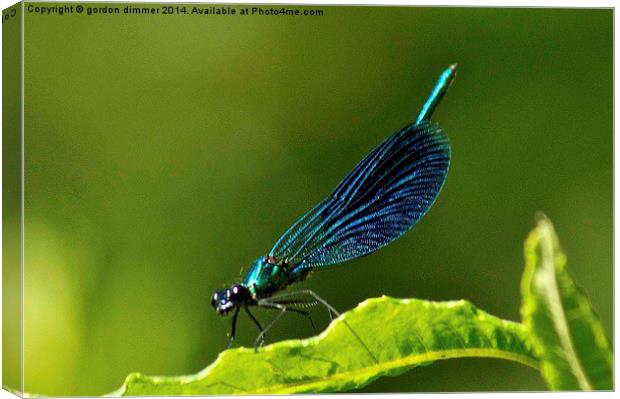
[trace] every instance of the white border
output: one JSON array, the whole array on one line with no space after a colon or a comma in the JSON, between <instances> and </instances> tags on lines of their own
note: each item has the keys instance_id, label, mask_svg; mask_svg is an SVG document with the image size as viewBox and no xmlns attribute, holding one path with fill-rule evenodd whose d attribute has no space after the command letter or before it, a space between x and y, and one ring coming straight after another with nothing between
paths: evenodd
<instances>
[{"instance_id":1,"label":"white border","mask_svg":"<svg viewBox=\"0 0 620 399\"><path fill-rule=\"evenodd\" d=\"M543 1L510 1L506 0L502 1L482 0L475 2L458 0L436 1L430 0L423 1L401 0L316 0L312 1L304 0L291 0L287 1L279 0L270 1L258 0L246 0L196 1L172 0L160 1L138 0L134 0L130 2L143 3L201 3L222 4L226 3L235 4L288 4L311 5L365 5L388 6L450 6L473 7L540 7L573 8L581 7L586 8L610 8L615 7L615 1L604 1L600 0L584 1L562 1L558 0L552 1L547 0ZM126 3L129 1L85 0L87 1L71 0L66 1L55 1L61 3L88 3L92 2L111 3ZM4 8L16 3L15 1L9 1L1 0ZM28 2L54 2L45 0L28 0Z\"/></svg>"},{"instance_id":2,"label":"white border","mask_svg":"<svg viewBox=\"0 0 620 399\"><path fill-rule=\"evenodd\" d=\"M616 1L601 1L597 0L589 1L498 1L480 0L476 2L464 1L422 1L400 0L377 1L367 0L341 0L335 1L325 0L303 1L298 0L280 1L271 1L243 0L239 1L225 0L203 2L219 4L225 3L240 4L293 4L332 5L427 6L495 7L550 7L573 8L577 7L596 8L616 8ZM495 393L421 394L377 394L372 396L383 398L414 395L418 398L435 398L439 395L449 395L453 397L471 397L475 395L483 395L487 398L519 398L526 394L528 398L559 397L573 396L584 397L615 397L615 393L595 393L581 392L559 393L555 392L527 393ZM614 133L617 127L615 94L619 85L615 79L616 73L615 55L618 48L618 42L614 24ZM619 312L614 289L614 322L613 347L616 348L618 329ZM614 228L620 218L615 214L616 202L616 191L618 175L614 156ZM614 288L618 285L618 275L615 271L615 250L620 246L620 239L614 233ZM192 1L175 0L161 1L138 0L133 2L154 3L188 3ZM326 398L341 398L354 396L352 394L340 394L336 395L321 395ZM0 0L0 5L4 9L16 3L16 1ZM0 390L0 399L16 398L4 390ZM614 154L618 153L619 145L614 135ZM22 262L24 257L23 248L23 210L22 213ZM22 136L22 185L24 184L23 177L23 133ZM619 374L616 366L614 380L617 384ZM85 3L90 1L68 1L66 2ZM23 129L23 102L22 104L22 133ZM23 265L22 267L22 294L23 292ZM22 13L22 39L24 26ZM22 339L23 337L23 316L22 318ZM0 119L3 114L0 106ZM0 53L0 72L2 62ZM0 298L2 291L2 287L0 283ZM0 354L2 347L2 343L0 339ZM0 306L0 324L2 310ZM277 396L265 396L273 399ZM23 192L22 194L22 211L23 209ZM23 80L22 82L22 99L23 95ZM0 166L2 158L0 150ZM0 377L2 367L0 361ZM22 366L22 382L24 372ZM2 249L0 245L0 260Z\"/></svg>"}]
</instances>

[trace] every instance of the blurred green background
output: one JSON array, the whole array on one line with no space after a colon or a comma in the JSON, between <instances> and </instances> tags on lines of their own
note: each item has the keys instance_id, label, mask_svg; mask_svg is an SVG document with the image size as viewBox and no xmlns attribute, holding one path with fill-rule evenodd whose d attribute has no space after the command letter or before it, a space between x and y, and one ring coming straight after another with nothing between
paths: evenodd
<instances>
[{"instance_id":1,"label":"blurred green background","mask_svg":"<svg viewBox=\"0 0 620 399\"><path fill-rule=\"evenodd\" d=\"M317 274L305 282L343 312L368 297L385 295L439 300L466 299L494 315L519 321L522 245L538 211L543 211L554 221L576 280L586 289L609 334L612 330L612 10L361 7L307 7L325 10L322 17L142 15L47 16L25 13L25 145L26 151L25 390L47 395L100 395L118 388L130 371L160 376L193 373L211 363L226 346L230 320L218 317L209 306L211 291L237 281L241 269L266 252L294 220L332 190L342 177L368 152L392 132L411 122L440 72L450 63L459 62L459 76L434 116L451 137L453 160L444 189L428 215L408 235L375 254ZM470 359L441 362L392 378L382 378L363 390L369 392L525 390L546 389L536 371L504 361ZM310 335L308 323L292 315L271 332L270 341ZM245 316L240 321L239 343L250 346L257 331ZM328 320L318 309L316 318L324 328ZM272 313L258 312L263 321Z\"/></svg>"}]
</instances>

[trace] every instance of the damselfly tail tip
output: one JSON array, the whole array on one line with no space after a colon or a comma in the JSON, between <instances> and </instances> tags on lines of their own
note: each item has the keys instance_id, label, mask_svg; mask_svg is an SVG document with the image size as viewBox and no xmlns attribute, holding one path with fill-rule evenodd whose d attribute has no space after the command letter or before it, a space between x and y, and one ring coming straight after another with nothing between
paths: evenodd
<instances>
[{"instance_id":1,"label":"damselfly tail tip","mask_svg":"<svg viewBox=\"0 0 620 399\"><path fill-rule=\"evenodd\" d=\"M446 81L443 88L444 91L447 91L448 89L452 84L456 76L457 72L458 63L453 63L446 69L443 75L444 76L446 77Z\"/></svg>"},{"instance_id":2,"label":"damselfly tail tip","mask_svg":"<svg viewBox=\"0 0 620 399\"><path fill-rule=\"evenodd\" d=\"M424 104L417 118L415 123L418 124L425 120L429 119L442 98L454 80L456 75L456 69L458 64L454 63L444 70L439 77L428 98Z\"/></svg>"}]
</instances>

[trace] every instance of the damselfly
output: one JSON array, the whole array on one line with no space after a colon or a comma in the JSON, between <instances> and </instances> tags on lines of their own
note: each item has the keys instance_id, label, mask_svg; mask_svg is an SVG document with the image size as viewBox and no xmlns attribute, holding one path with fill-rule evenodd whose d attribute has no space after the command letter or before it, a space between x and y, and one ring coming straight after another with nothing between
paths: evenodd
<instances>
[{"instance_id":1,"label":"damselfly","mask_svg":"<svg viewBox=\"0 0 620 399\"><path fill-rule=\"evenodd\" d=\"M226 315L233 311L232 326L229 345L234 341L238 314L242 308L260 330L254 347L263 342L265 334L284 313L292 312L307 316L316 332L310 313L298 307L316 304L325 305L331 317L339 312L311 290L279 293L292 284L304 280L312 270L340 263L369 254L397 239L410 229L429 209L437 197L444 183L450 163L450 149L448 137L436 123L430 121L430 117L454 79L456 72L456 64L446 69L440 76L414 123L396 132L366 156L338 185L331 194L295 222L278 240L268 254L257 259L241 282L223 290L217 290L212 294L211 304L219 315ZM264 329L249 310L253 306L281 311Z\"/></svg>"}]
</instances>

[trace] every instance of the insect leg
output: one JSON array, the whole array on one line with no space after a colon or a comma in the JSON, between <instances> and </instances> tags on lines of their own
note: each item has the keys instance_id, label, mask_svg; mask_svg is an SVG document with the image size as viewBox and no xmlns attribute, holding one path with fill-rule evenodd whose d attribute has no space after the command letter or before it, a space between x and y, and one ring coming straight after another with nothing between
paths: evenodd
<instances>
[{"instance_id":1,"label":"insect leg","mask_svg":"<svg viewBox=\"0 0 620 399\"><path fill-rule=\"evenodd\" d=\"M237 319L239 312L239 307L237 307L233 316L232 325L230 336L229 343L227 348L230 348L232 345L235 338L236 328Z\"/></svg>"},{"instance_id":2,"label":"insect leg","mask_svg":"<svg viewBox=\"0 0 620 399\"><path fill-rule=\"evenodd\" d=\"M249 308L246 306L244 308L246 312L261 332L263 331L263 329L261 325L254 315L250 312Z\"/></svg>"},{"instance_id":3,"label":"insect leg","mask_svg":"<svg viewBox=\"0 0 620 399\"><path fill-rule=\"evenodd\" d=\"M266 308L279 309L276 305L297 305L295 304L304 305L309 305L307 304L313 305L317 303L316 301L294 301L289 301L264 302L261 306ZM299 309L289 307L285 306L284 312L291 312L299 314L306 316L309 320L313 330L314 334L316 334L317 330L312 318L310 312Z\"/></svg>"},{"instance_id":4,"label":"insect leg","mask_svg":"<svg viewBox=\"0 0 620 399\"><path fill-rule=\"evenodd\" d=\"M273 308L275 307L281 311L266 327L266 328L262 330L256 338L254 342L254 347L256 353L259 345L259 341L261 342L261 346L264 342L264 338L267 331L271 329L274 324L282 317L287 310L286 306L281 305L265 306L259 301L259 306L269 307Z\"/></svg>"},{"instance_id":5,"label":"insect leg","mask_svg":"<svg viewBox=\"0 0 620 399\"><path fill-rule=\"evenodd\" d=\"M333 320L333 315L340 316L340 314L335 308L313 291L308 289L296 291L281 294L270 297L271 300L277 300L281 298L286 298L297 295L308 295L313 297L317 301L323 305L328 311L331 320Z\"/></svg>"},{"instance_id":6,"label":"insect leg","mask_svg":"<svg viewBox=\"0 0 620 399\"><path fill-rule=\"evenodd\" d=\"M318 295L314 291L307 289L303 290L296 291L273 296L270 299L272 300L282 298L290 297L294 295L310 295L327 308L331 319L332 317L332 313L340 317L340 313L331 305L325 300ZM351 328L345 319L342 319L342 321L347 327L356 339L365 349L374 362L378 363L376 356L372 353L368 347L358 334Z\"/></svg>"},{"instance_id":7,"label":"insect leg","mask_svg":"<svg viewBox=\"0 0 620 399\"><path fill-rule=\"evenodd\" d=\"M262 346L263 342L264 344L265 335L264 331L265 331L259 322L255 317L249 310L247 306L243 307L248 315L258 328L259 330L259 336L262 336L260 345Z\"/></svg>"},{"instance_id":8,"label":"insect leg","mask_svg":"<svg viewBox=\"0 0 620 399\"><path fill-rule=\"evenodd\" d=\"M309 300L301 300L294 299L296 300L283 300L269 301L271 302L284 305L297 305L306 308L318 305L320 303L319 302L313 299Z\"/></svg>"}]
</instances>

